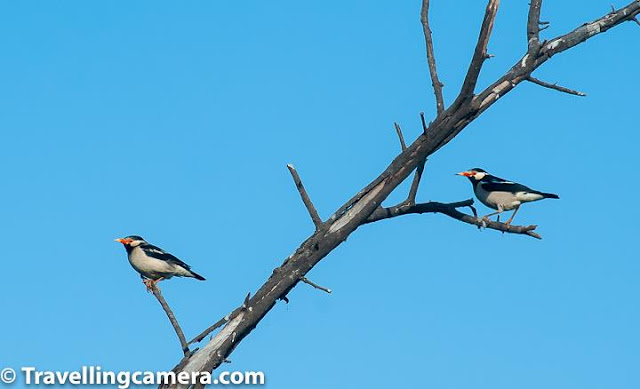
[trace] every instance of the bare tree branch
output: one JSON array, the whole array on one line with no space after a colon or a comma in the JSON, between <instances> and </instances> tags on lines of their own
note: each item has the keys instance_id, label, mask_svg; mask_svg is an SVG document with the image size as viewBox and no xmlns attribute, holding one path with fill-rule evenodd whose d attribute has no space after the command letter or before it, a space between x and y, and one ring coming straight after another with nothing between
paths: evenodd
<instances>
[{"instance_id":1,"label":"bare tree branch","mask_svg":"<svg viewBox=\"0 0 640 389\"><path fill-rule=\"evenodd\" d=\"M551 84L538 79L531 76L527 76L526 80L546 88L553 89L562 92L574 95L581 96L586 96L586 94L582 92L563 87L556 84Z\"/></svg>"},{"instance_id":2,"label":"bare tree branch","mask_svg":"<svg viewBox=\"0 0 640 389\"><path fill-rule=\"evenodd\" d=\"M147 284L150 285L149 289L153 294L161 305L166 314L170 321L176 333L178 338L181 345L182 350L185 356L190 355L190 351L183 332L175 316L163 296L159 287L154 283Z\"/></svg>"},{"instance_id":3,"label":"bare tree branch","mask_svg":"<svg viewBox=\"0 0 640 389\"><path fill-rule=\"evenodd\" d=\"M474 53L458 99L466 100L472 97L474 93L476 84L483 64L487 58L487 49L490 37L495 20L500 0L489 0Z\"/></svg>"},{"instance_id":4,"label":"bare tree branch","mask_svg":"<svg viewBox=\"0 0 640 389\"><path fill-rule=\"evenodd\" d=\"M425 40L428 65L436 102L437 114L441 114L444 110L444 102L442 88L445 85L440 82L437 71L432 36L432 32L429 25L428 13L429 11L429 0L422 0L421 16L421 20L423 28Z\"/></svg>"},{"instance_id":5,"label":"bare tree branch","mask_svg":"<svg viewBox=\"0 0 640 389\"><path fill-rule=\"evenodd\" d=\"M497 9L498 0L490 0L472 62L460 95L453 104L442 113L429 125L428 136L421 135L395 158L382 173L344 204L288 257L271 275L248 302L246 308L228 322L201 350L185 358L173 369L177 372L193 373L211 371L219 366L275 305L278 300L285 299L287 295L313 267L343 242L360 226L369 222L372 214L380 212L380 204L428 157L445 145L471 122L528 77L533 71L555 55L577 45L586 40L626 21L633 20L640 11L640 1L636 0L615 12L583 25L572 31L543 44L536 53L528 52L501 77L477 95L473 96L480 68L485 57L487 44ZM487 222L487 228L513 233L522 233L536 237L533 226L524 227L510 226L496 222ZM444 207L439 212L470 224L479 225L478 218L460 212L454 207ZM409 208L414 214L423 208ZM512 228L522 228L519 232Z\"/></svg>"},{"instance_id":6,"label":"bare tree branch","mask_svg":"<svg viewBox=\"0 0 640 389\"><path fill-rule=\"evenodd\" d=\"M607 14L600 18L585 24L566 34L552 39L544 44L537 53L532 54L528 52L501 77L473 98L471 110L466 112L454 125L455 130L441 143L440 148L454 137L473 120L497 101L502 98L519 84L530 76L532 72L555 55L563 52L626 21L632 21L640 12L640 1L636 0L614 13Z\"/></svg>"},{"instance_id":7,"label":"bare tree branch","mask_svg":"<svg viewBox=\"0 0 640 389\"><path fill-rule=\"evenodd\" d=\"M328 288L326 288L316 284L308 279L307 277L301 277L300 280L301 281L311 286L316 289L324 291L329 294L333 293L332 292L332 290Z\"/></svg>"},{"instance_id":8,"label":"bare tree branch","mask_svg":"<svg viewBox=\"0 0 640 389\"><path fill-rule=\"evenodd\" d=\"M528 16L527 29L527 37L529 52L534 52L538 50L540 45L539 39L540 25L540 16L542 4L542 0L530 0L530 4Z\"/></svg>"},{"instance_id":9,"label":"bare tree branch","mask_svg":"<svg viewBox=\"0 0 640 389\"><path fill-rule=\"evenodd\" d=\"M318 214L318 213L309 197L295 168L292 164L288 164L287 167L290 172L304 204L307 209L312 220L317 230L323 225L322 221Z\"/></svg>"},{"instance_id":10,"label":"bare tree branch","mask_svg":"<svg viewBox=\"0 0 640 389\"><path fill-rule=\"evenodd\" d=\"M551 40L543 47L536 62L536 68L553 55L560 53L581 43L594 36L605 32L623 22L633 20L640 12L640 1L636 0L635 1L613 13L608 14L589 23L586 23L574 30L566 34Z\"/></svg>"},{"instance_id":11,"label":"bare tree branch","mask_svg":"<svg viewBox=\"0 0 640 389\"><path fill-rule=\"evenodd\" d=\"M394 207L380 208L371 214L364 223L372 223L381 220L409 214L438 213L444 214L460 221L479 227L483 227L513 234L522 234L534 237L541 240L541 236L533 231L536 227L535 225L523 226L508 225L504 223L489 221L484 221L476 216L471 216L457 210L457 208L464 207L471 207L474 202L472 198L468 200L452 203L430 202L410 205L402 203Z\"/></svg>"},{"instance_id":12,"label":"bare tree branch","mask_svg":"<svg viewBox=\"0 0 640 389\"><path fill-rule=\"evenodd\" d=\"M395 128L400 142L402 151L406 150L406 145L402 130L399 124L398 123L394 123Z\"/></svg>"}]
</instances>

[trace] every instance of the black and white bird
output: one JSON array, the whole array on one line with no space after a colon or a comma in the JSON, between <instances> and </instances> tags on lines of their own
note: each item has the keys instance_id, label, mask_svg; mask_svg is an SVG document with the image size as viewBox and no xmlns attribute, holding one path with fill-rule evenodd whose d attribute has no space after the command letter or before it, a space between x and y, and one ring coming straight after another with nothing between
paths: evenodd
<instances>
[{"instance_id":1,"label":"black and white bird","mask_svg":"<svg viewBox=\"0 0 640 389\"><path fill-rule=\"evenodd\" d=\"M494 176L482 169L478 168L474 168L457 174L469 178L473 186L474 192L477 198L485 205L497 211L484 216L483 220L489 217L506 211L515 210L506 223L508 226L512 221L522 203L537 201L545 198L560 199L556 194L540 192L521 184Z\"/></svg>"},{"instance_id":2,"label":"black and white bird","mask_svg":"<svg viewBox=\"0 0 640 389\"><path fill-rule=\"evenodd\" d=\"M116 241L122 243L126 250L130 264L141 276L143 282L149 291L159 281L170 278L174 276L183 277L191 277L200 280L206 279L191 270L190 266L171 254L158 247L146 242L141 236L133 235L124 238L116 239Z\"/></svg>"}]
</instances>

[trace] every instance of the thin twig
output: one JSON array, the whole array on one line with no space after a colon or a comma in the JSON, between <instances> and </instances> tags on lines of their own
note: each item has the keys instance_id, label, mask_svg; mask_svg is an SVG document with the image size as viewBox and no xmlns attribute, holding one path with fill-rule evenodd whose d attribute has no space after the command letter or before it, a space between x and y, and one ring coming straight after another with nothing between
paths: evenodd
<instances>
[{"instance_id":1,"label":"thin twig","mask_svg":"<svg viewBox=\"0 0 640 389\"><path fill-rule=\"evenodd\" d=\"M640 26L640 21L637 17L633 17L632 20L637 24Z\"/></svg>"},{"instance_id":2,"label":"thin twig","mask_svg":"<svg viewBox=\"0 0 640 389\"><path fill-rule=\"evenodd\" d=\"M437 72L432 36L432 32L429 25L428 15L429 9L429 0L422 0L421 16L421 20L423 28L426 46L427 59L428 65L436 102L437 113L438 115L444 111L444 102L442 88L445 85L440 82Z\"/></svg>"},{"instance_id":3,"label":"thin twig","mask_svg":"<svg viewBox=\"0 0 640 389\"><path fill-rule=\"evenodd\" d=\"M370 215L364 224L378 221L384 219L391 218L408 214L437 213L441 213L458 220L476 226L496 230L507 233L522 234L541 239L540 235L534 232L537 226L533 225L526 226L506 225L508 224L492 221L484 221L476 216L472 216L456 210L461 207L471 207L473 203L473 198L468 200L452 203L431 202L409 205L405 203L401 203L395 206L386 208L380 208Z\"/></svg>"},{"instance_id":4,"label":"thin twig","mask_svg":"<svg viewBox=\"0 0 640 389\"><path fill-rule=\"evenodd\" d=\"M546 88L553 89L562 92L574 95L581 96L586 96L586 94L582 92L557 85L558 84L551 84L540 80L529 75L526 79L531 82Z\"/></svg>"},{"instance_id":5,"label":"thin twig","mask_svg":"<svg viewBox=\"0 0 640 389\"><path fill-rule=\"evenodd\" d=\"M423 133L425 136L427 135L428 127L426 123L425 116L424 117L424 112L420 112L421 123L422 125Z\"/></svg>"},{"instance_id":6,"label":"thin twig","mask_svg":"<svg viewBox=\"0 0 640 389\"><path fill-rule=\"evenodd\" d=\"M322 227L323 223L309 197L295 168L292 164L288 164L287 167L290 172L304 204L307 209L312 220L317 230Z\"/></svg>"},{"instance_id":7,"label":"thin twig","mask_svg":"<svg viewBox=\"0 0 640 389\"><path fill-rule=\"evenodd\" d=\"M426 160L418 164L407 199L404 203L412 205L415 204L417 193L422 176L424 169ZM423 133L426 137L427 133L428 127L425 120L424 112L420 112L421 123L423 129Z\"/></svg>"},{"instance_id":8,"label":"thin twig","mask_svg":"<svg viewBox=\"0 0 640 389\"><path fill-rule=\"evenodd\" d=\"M394 122L395 129L399 139L401 145L402 151L406 150L406 145L402 130L399 124L396 122L395 124Z\"/></svg>"},{"instance_id":9,"label":"thin twig","mask_svg":"<svg viewBox=\"0 0 640 389\"><path fill-rule=\"evenodd\" d=\"M237 315L236 310L237 310L239 314L240 309L238 308L232 312L233 313L222 318L206 329L200 334L193 339L187 344L192 344L197 343L203 340L207 335L223 325L233 318L231 317L235 312L237 317Z\"/></svg>"},{"instance_id":10,"label":"thin twig","mask_svg":"<svg viewBox=\"0 0 640 389\"><path fill-rule=\"evenodd\" d=\"M540 46L539 42L540 22L540 16L542 4L542 0L530 0L530 4L528 16L527 29L527 37L529 52L534 53Z\"/></svg>"},{"instance_id":11,"label":"thin twig","mask_svg":"<svg viewBox=\"0 0 640 389\"><path fill-rule=\"evenodd\" d=\"M300 277L300 281L301 281L315 288L316 289L321 290L329 294L333 291L332 290L328 288L326 288L316 284L305 277Z\"/></svg>"},{"instance_id":12,"label":"thin twig","mask_svg":"<svg viewBox=\"0 0 640 389\"><path fill-rule=\"evenodd\" d=\"M154 283L150 283L151 287L150 289L153 294L159 302L169 319L177 335L181 345L182 350L185 356L189 355L190 351L183 332L176 318L162 294L159 287Z\"/></svg>"},{"instance_id":13,"label":"thin twig","mask_svg":"<svg viewBox=\"0 0 640 389\"><path fill-rule=\"evenodd\" d=\"M245 298L242 306L237 308L229 314L222 318L212 325L206 329L193 339L187 343L189 345L200 342L209 334L218 328L237 317L239 313L247 308L250 297L250 292Z\"/></svg>"},{"instance_id":14,"label":"thin twig","mask_svg":"<svg viewBox=\"0 0 640 389\"><path fill-rule=\"evenodd\" d=\"M473 96L478 78L484 61L486 60L488 44L495 20L500 0L489 0L485 13L480 32L474 53L461 90L458 100L463 101L469 99Z\"/></svg>"},{"instance_id":15,"label":"thin twig","mask_svg":"<svg viewBox=\"0 0 640 389\"><path fill-rule=\"evenodd\" d=\"M417 193L422 176L424 169L426 160L418 164L407 199L407 203L412 205L415 204Z\"/></svg>"}]
</instances>

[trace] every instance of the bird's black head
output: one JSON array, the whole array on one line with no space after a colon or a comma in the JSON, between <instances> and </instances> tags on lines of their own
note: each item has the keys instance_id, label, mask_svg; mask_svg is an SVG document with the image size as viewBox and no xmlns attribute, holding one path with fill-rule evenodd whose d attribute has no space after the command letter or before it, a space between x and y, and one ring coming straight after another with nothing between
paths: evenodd
<instances>
[{"instance_id":1,"label":"bird's black head","mask_svg":"<svg viewBox=\"0 0 640 389\"><path fill-rule=\"evenodd\" d=\"M486 176L489 174L484 170L480 168L473 168L456 174L459 175L467 177L473 183L479 182L480 181Z\"/></svg>"},{"instance_id":2,"label":"bird's black head","mask_svg":"<svg viewBox=\"0 0 640 389\"><path fill-rule=\"evenodd\" d=\"M123 244L127 252L128 253L136 247L145 242L143 238L139 236L135 235L131 235L124 238L121 238L114 240Z\"/></svg>"}]
</instances>

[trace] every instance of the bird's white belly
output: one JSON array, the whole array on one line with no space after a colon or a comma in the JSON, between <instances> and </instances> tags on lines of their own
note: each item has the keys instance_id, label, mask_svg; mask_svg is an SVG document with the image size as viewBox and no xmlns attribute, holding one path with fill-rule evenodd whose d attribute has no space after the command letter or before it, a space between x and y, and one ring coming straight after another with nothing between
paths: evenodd
<instances>
[{"instance_id":1,"label":"bird's white belly","mask_svg":"<svg viewBox=\"0 0 640 389\"><path fill-rule=\"evenodd\" d=\"M516 196L510 192L505 192L495 191L489 192L482 189L481 185L478 185L475 190L476 197L486 206L494 209L499 210L507 211L515 209L522 201Z\"/></svg>"},{"instance_id":2,"label":"bird's white belly","mask_svg":"<svg viewBox=\"0 0 640 389\"><path fill-rule=\"evenodd\" d=\"M522 203L536 201L544 198L544 196L538 193L524 192L518 192L514 193L510 192L496 191L489 192L484 190L481 185L477 185L475 189L476 197L485 205L493 209L506 211L513 210Z\"/></svg>"},{"instance_id":3,"label":"bird's white belly","mask_svg":"<svg viewBox=\"0 0 640 389\"><path fill-rule=\"evenodd\" d=\"M175 267L173 264L154 258L148 256L143 253L141 249L135 248L129 256L129 261L133 268L146 277L151 278L160 278L158 277L170 278L173 272L175 274Z\"/></svg>"}]
</instances>

